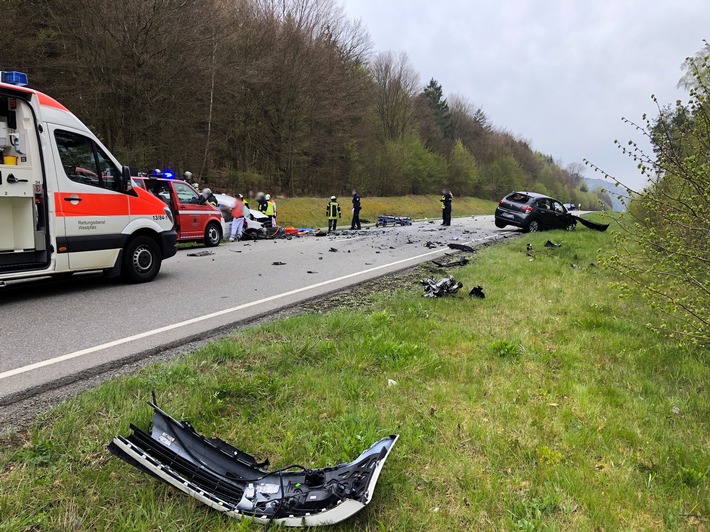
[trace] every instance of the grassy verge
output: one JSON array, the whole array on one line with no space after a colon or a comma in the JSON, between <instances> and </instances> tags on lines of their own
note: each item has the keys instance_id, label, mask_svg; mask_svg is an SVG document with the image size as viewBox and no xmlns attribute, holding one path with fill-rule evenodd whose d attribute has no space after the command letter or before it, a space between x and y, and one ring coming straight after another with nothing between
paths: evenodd
<instances>
[{"instance_id":1,"label":"grassy verge","mask_svg":"<svg viewBox=\"0 0 710 532\"><path fill-rule=\"evenodd\" d=\"M488 298L471 300L464 294L441 300L423 299L419 285L376 293L350 308L310 313L247 330L172 363L157 364L101 386L53 410L0 450L0 530L261 530L223 516L112 457L104 447L116 434L128 434L130 421L147 429L152 411L144 403L155 389L160 405L176 417L190 419L199 432L224 439L259 457L269 457L274 467L295 462L320 466L349 460L386 433L402 435L381 476L372 506L337 530L420 530L535 529L592 530L701 529L710 525L710 400L707 393L710 371L704 353L679 348L649 332L647 325L654 317L635 298L619 299L608 273L594 265L597 250L610 244L611 236L581 229L574 233L555 232L531 235L482 251L470 266L450 271L468 287L482 283ZM564 245L555 251L542 247L548 237ZM532 259L525 252L527 242L535 248Z\"/></svg>"},{"instance_id":2,"label":"grassy verge","mask_svg":"<svg viewBox=\"0 0 710 532\"><path fill-rule=\"evenodd\" d=\"M437 218L441 216L441 206L438 196L429 195L427 196L376 197L366 197L362 199L362 207L361 217L375 223L378 215L388 215L409 216L416 219L427 218ZM299 227L320 227L327 226L327 220L324 214L328 198L285 198L277 200L279 225ZM468 216L480 214L493 214L496 204L491 201L469 197L455 198L453 209L454 216ZM351 197L346 197L339 198L342 210L342 227L349 226L351 219Z\"/></svg>"}]
</instances>

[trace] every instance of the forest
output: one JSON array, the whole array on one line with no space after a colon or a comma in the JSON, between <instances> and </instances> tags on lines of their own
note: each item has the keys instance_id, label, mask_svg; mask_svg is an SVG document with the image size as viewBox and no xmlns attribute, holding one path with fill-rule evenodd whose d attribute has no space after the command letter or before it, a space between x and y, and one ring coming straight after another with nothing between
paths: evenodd
<instances>
[{"instance_id":1,"label":"forest","mask_svg":"<svg viewBox=\"0 0 710 532\"><path fill-rule=\"evenodd\" d=\"M5 0L0 21L1 69L27 71L31 86L52 95L78 115L120 160L137 171L166 167L179 174L189 169L201 182L232 191L263 189L286 196L340 194L353 188L372 196L437 193L446 185L456 194L497 200L514 189L535 190L590 209L611 203L606 193L587 191L582 174L585 166L574 162L565 168L551 156L534 151L530 142L492 124L485 112L464 95L448 94L437 80L422 81L405 52L376 52L364 24L348 18L336 0Z\"/></svg>"}]
</instances>

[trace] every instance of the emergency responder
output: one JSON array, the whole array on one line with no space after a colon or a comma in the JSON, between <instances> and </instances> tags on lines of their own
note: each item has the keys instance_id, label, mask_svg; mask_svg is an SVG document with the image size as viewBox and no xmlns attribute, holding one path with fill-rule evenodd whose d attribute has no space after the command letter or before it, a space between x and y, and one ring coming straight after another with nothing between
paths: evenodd
<instances>
[{"instance_id":1,"label":"emergency responder","mask_svg":"<svg viewBox=\"0 0 710 532\"><path fill-rule=\"evenodd\" d=\"M361 208L361 199L359 195L354 188L352 191L353 196L352 199L352 213L351 230L361 230L361 225L359 215Z\"/></svg>"},{"instance_id":2,"label":"emergency responder","mask_svg":"<svg viewBox=\"0 0 710 532\"><path fill-rule=\"evenodd\" d=\"M218 201L212 192L210 188L203 188L200 198L200 204L208 203L216 207L218 206Z\"/></svg>"},{"instance_id":3,"label":"emergency responder","mask_svg":"<svg viewBox=\"0 0 710 532\"><path fill-rule=\"evenodd\" d=\"M249 207L249 200L246 198L241 194L238 195L238 196L242 201L244 205L248 210Z\"/></svg>"},{"instance_id":4,"label":"emergency responder","mask_svg":"<svg viewBox=\"0 0 710 532\"><path fill-rule=\"evenodd\" d=\"M229 240L230 242L234 242L235 240L240 241L242 237L245 212L245 207L240 194L235 200L234 206L231 208L231 213L233 217L231 229L231 234Z\"/></svg>"},{"instance_id":5,"label":"emergency responder","mask_svg":"<svg viewBox=\"0 0 710 532\"><path fill-rule=\"evenodd\" d=\"M326 215L328 219L328 232L335 231L337 227L337 221L341 216L341 208L337 200L337 196L331 196L330 201L327 205L326 211Z\"/></svg>"},{"instance_id":6,"label":"emergency responder","mask_svg":"<svg viewBox=\"0 0 710 532\"><path fill-rule=\"evenodd\" d=\"M270 218L271 226L276 228L276 205L270 194L266 194L265 197L266 203L267 201L266 210L263 212Z\"/></svg>"},{"instance_id":7,"label":"emergency responder","mask_svg":"<svg viewBox=\"0 0 710 532\"><path fill-rule=\"evenodd\" d=\"M257 210L262 213L266 213L267 202L265 198L265 194L262 192L258 192L255 197L257 204Z\"/></svg>"},{"instance_id":8,"label":"emergency responder","mask_svg":"<svg viewBox=\"0 0 710 532\"><path fill-rule=\"evenodd\" d=\"M440 200L442 205L442 226L451 226L452 203L453 197L449 189L446 188L442 190L442 196Z\"/></svg>"},{"instance_id":9,"label":"emergency responder","mask_svg":"<svg viewBox=\"0 0 710 532\"><path fill-rule=\"evenodd\" d=\"M185 171L183 174L183 180L188 183L188 184L193 185L193 182L192 178L193 176L192 172L188 171Z\"/></svg>"}]
</instances>

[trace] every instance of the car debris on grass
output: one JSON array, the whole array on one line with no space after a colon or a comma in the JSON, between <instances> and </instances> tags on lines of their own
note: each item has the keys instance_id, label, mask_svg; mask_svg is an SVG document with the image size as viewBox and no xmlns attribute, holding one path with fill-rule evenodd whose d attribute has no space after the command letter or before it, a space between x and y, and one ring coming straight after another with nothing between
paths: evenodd
<instances>
[{"instance_id":1,"label":"car debris on grass","mask_svg":"<svg viewBox=\"0 0 710 532\"><path fill-rule=\"evenodd\" d=\"M443 297L456 294L463 286L462 282L457 282L453 276L448 276L441 279L429 278L422 280L421 283L424 287L425 297L434 298Z\"/></svg>"},{"instance_id":2,"label":"car debris on grass","mask_svg":"<svg viewBox=\"0 0 710 532\"><path fill-rule=\"evenodd\" d=\"M447 268L452 267L463 266L467 265L470 261L467 256L461 256L459 259L446 262L438 261L432 261L435 265L441 268Z\"/></svg>"},{"instance_id":3,"label":"car debris on grass","mask_svg":"<svg viewBox=\"0 0 710 532\"><path fill-rule=\"evenodd\" d=\"M362 510L372 499L375 487L385 462L399 435L387 436L364 451L352 462L332 467L310 469L296 464L269 471L269 460L259 462L252 456L217 438L207 438L197 433L188 421L179 422L158 407L154 401L147 403L154 409L152 430L150 434L131 424L132 434L126 437L118 436L107 447L113 454L135 467L180 490L206 505L235 518L248 517L259 523L290 527L330 525L347 519Z\"/></svg>"}]
</instances>

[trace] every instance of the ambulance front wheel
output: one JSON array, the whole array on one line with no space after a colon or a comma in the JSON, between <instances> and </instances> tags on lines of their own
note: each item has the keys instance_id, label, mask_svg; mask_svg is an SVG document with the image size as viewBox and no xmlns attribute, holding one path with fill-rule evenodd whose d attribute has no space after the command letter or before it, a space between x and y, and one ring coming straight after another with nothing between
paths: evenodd
<instances>
[{"instance_id":1,"label":"ambulance front wheel","mask_svg":"<svg viewBox=\"0 0 710 532\"><path fill-rule=\"evenodd\" d=\"M130 241L124 251L122 269L122 274L125 279L132 283L139 283L148 282L154 279L159 272L162 260L160 248L152 238L145 236L138 236Z\"/></svg>"}]
</instances>

